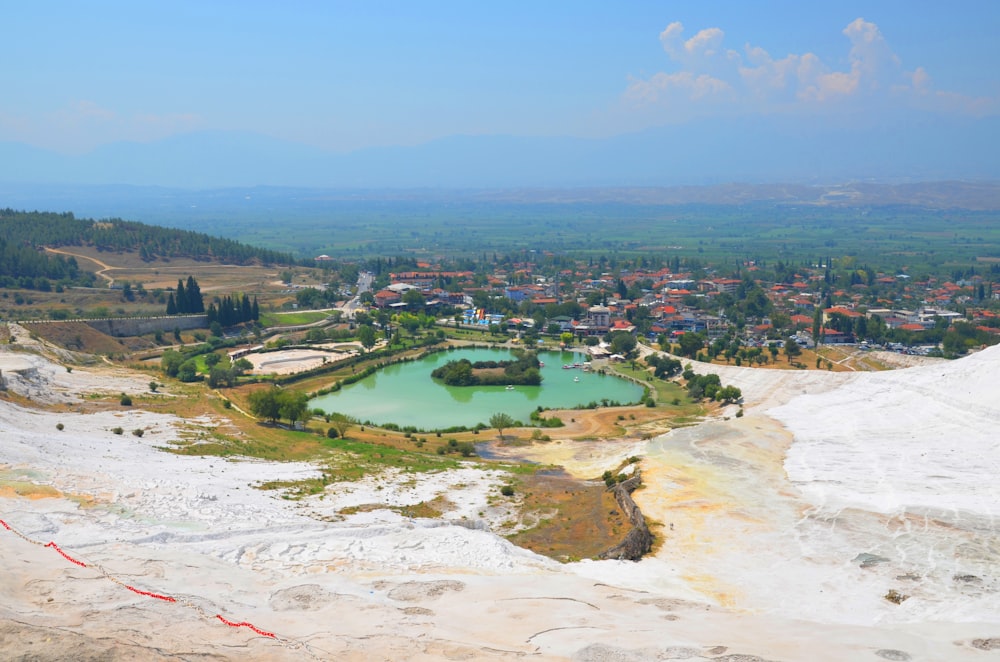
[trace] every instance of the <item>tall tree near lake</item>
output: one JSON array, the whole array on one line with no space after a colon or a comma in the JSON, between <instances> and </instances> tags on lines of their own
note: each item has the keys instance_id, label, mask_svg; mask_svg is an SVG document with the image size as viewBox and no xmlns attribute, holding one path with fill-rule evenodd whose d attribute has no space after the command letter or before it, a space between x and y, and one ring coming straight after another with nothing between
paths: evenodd
<instances>
[{"instance_id":1,"label":"tall tree near lake","mask_svg":"<svg viewBox=\"0 0 1000 662\"><path fill-rule=\"evenodd\" d=\"M497 429L501 442L503 439L503 430L514 426L515 422L512 417L505 413L494 413L489 420L490 426Z\"/></svg>"},{"instance_id":2,"label":"tall tree near lake","mask_svg":"<svg viewBox=\"0 0 1000 662\"><path fill-rule=\"evenodd\" d=\"M257 417L264 418L272 422L276 422L281 418L285 418L293 423L298 420L302 420L308 409L308 397L304 392L285 390L275 387L253 392L248 398L251 412Z\"/></svg>"},{"instance_id":3,"label":"tall tree near lake","mask_svg":"<svg viewBox=\"0 0 1000 662\"><path fill-rule=\"evenodd\" d=\"M334 412L329 415L329 422L332 428L336 433L338 437L344 439L347 433L354 425L354 420L342 413Z\"/></svg>"},{"instance_id":4,"label":"tall tree near lake","mask_svg":"<svg viewBox=\"0 0 1000 662\"><path fill-rule=\"evenodd\" d=\"M376 340L376 334L373 327L370 325L361 325L358 329L357 333L358 339L366 351L370 351L374 347Z\"/></svg>"}]
</instances>

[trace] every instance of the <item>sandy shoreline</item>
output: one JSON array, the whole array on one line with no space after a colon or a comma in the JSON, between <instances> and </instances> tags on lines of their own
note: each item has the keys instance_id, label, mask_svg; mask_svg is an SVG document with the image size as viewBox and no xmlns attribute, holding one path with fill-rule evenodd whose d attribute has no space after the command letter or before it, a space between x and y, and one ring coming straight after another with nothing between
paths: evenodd
<instances>
[{"instance_id":1,"label":"sandy shoreline","mask_svg":"<svg viewBox=\"0 0 1000 662\"><path fill-rule=\"evenodd\" d=\"M943 379L951 396L927 391L948 410L926 415L946 422L956 436L979 444L968 463L996 462L997 451L979 431L994 421L996 351L945 365L937 376L894 377L729 369L723 380L744 388L747 415L681 429L650 441L576 442L562 439L516 450L530 459L561 464L574 475L590 478L629 456L642 455L646 486L633 495L647 516L663 525L657 554L640 562L588 561L561 565L491 535L487 496L500 478L472 467L410 483L390 476L333 490L322 498L293 503L249 487L257 481L314 472L311 466L176 456L155 449L180 432L181 420L147 412L43 413L0 401L0 484L0 519L37 543L53 542L87 568L1 528L0 652L32 659L169 659L211 656L215 659L351 659L728 660L984 660L1000 651L1000 603L996 573L1000 542L986 512L970 515L995 493L968 491L965 508L922 518L904 507L914 499L892 487L887 512L817 500L817 481L803 473L837 447L824 411L846 421L845 406L874 428L859 402L885 397L880 408L911 400L928 409L914 394ZM409 519L378 508L326 522L341 507L371 503L417 503L445 494L457 505L450 522ZM41 362L29 387L64 402L94 385L88 373ZM843 486L866 485L871 467L890 468L884 459L878 465L840 465ZM108 431L122 423L149 429L141 439ZM899 443L914 444L920 429L900 424ZM174 603L133 592L101 572L142 591L176 598ZM217 616L276 634L275 639L222 621ZM911 597L898 605L883 598L891 588ZM964 465L953 457L954 484ZM799 443L811 452L795 460Z\"/></svg>"}]
</instances>

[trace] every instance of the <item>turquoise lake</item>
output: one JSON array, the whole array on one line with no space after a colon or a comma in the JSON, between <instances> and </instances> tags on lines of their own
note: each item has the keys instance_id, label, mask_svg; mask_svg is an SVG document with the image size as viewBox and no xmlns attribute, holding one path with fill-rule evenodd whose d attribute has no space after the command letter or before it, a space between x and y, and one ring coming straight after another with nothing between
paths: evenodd
<instances>
[{"instance_id":1,"label":"turquoise lake","mask_svg":"<svg viewBox=\"0 0 1000 662\"><path fill-rule=\"evenodd\" d=\"M472 427L479 423L487 424L493 413L506 413L516 420L527 423L531 412L540 406L544 409L571 408L605 400L626 404L637 403L643 395L643 387L624 379L585 371L579 368L566 369L562 366L586 362L587 356L571 352L539 352L539 359L545 364L541 370L543 380L541 386L513 386L450 387L431 379L431 372L439 365L462 358L472 361L505 360L512 358L508 349L459 349L436 353L421 360L389 366L370 376L337 392L313 398L308 406L330 412L341 412L358 420L380 425L388 423L428 430L460 426Z\"/></svg>"}]
</instances>

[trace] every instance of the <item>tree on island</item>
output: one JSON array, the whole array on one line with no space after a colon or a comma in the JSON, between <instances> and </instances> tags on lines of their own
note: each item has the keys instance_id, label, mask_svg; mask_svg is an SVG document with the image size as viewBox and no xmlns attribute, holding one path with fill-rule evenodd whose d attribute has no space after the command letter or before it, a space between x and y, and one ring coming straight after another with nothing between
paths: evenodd
<instances>
[{"instance_id":1,"label":"tree on island","mask_svg":"<svg viewBox=\"0 0 1000 662\"><path fill-rule=\"evenodd\" d=\"M542 380L537 354L533 352L521 352L514 350L516 361L478 361L474 363L465 358L449 362L433 370L431 374L432 378L442 380L447 386L515 385L538 386ZM497 369L502 369L502 372L492 372Z\"/></svg>"},{"instance_id":2,"label":"tree on island","mask_svg":"<svg viewBox=\"0 0 1000 662\"><path fill-rule=\"evenodd\" d=\"M515 422L512 417L505 413L494 413L489 420L490 426L497 429L501 442L503 439L503 430L514 426Z\"/></svg>"}]
</instances>

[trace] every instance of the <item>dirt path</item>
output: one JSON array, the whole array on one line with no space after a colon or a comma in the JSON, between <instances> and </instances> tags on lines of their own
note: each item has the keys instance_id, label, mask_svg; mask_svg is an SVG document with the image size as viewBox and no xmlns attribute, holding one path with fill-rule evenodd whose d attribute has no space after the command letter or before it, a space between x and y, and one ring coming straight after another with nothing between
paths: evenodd
<instances>
[{"instance_id":1,"label":"dirt path","mask_svg":"<svg viewBox=\"0 0 1000 662\"><path fill-rule=\"evenodd\" d=\"M108 286L111 287L114 283L114 278L105 272L120 268L111 266L96 258L59 249L45 247L46 251L52 253L68 256L78 259L83 259L92 262L100 267L100 270L96 271L95 274L101 277L108 281Z\"/></svg>"}]
</instances>

